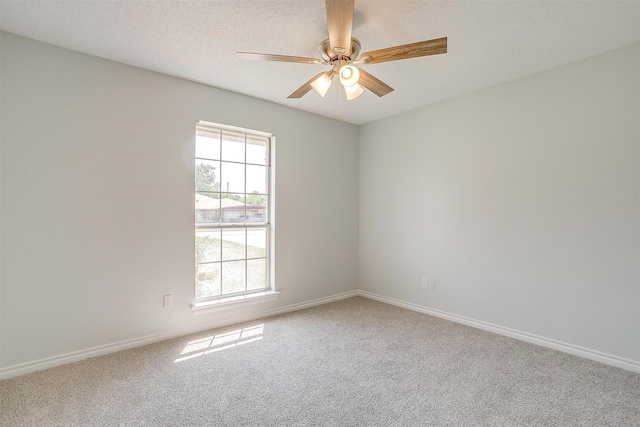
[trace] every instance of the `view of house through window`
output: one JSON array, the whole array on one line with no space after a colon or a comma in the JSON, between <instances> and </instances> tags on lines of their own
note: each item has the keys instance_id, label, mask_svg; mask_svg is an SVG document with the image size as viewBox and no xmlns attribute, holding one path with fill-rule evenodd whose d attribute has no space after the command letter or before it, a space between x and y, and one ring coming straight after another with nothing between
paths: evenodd
<instances>
[{"instance_id":1,"label":"view of house through window","mask_svg":"<svg viewBox=\"0 0 640 427\"><path fill-rule=\"evenodd\" d=\"M269 277L271 228L269 215L270 197L270 159L271 137L264 133L247 131L231 130L226 127L200 122L196 126L195 157L195 250L196 273L195 294L198 301L265 291L270 289Z\"/></svg>"}]
</instances>

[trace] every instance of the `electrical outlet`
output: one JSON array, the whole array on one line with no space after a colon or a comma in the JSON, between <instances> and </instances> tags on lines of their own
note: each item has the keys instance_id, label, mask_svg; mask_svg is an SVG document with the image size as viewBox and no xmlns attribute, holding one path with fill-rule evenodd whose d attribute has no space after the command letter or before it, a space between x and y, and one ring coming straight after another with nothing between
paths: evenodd
<instances>
[{"instance_id":1,"label":"electrical outlet","mask_svg":"<svg viewBox=\"0 0 640 427\"><path fill-rule=\"evenodd\" d=\"M428 288L431 290L436 290L436 280L434 279L429 279L428 282Z\"/></svg>"},{"instance_id":2,"label":"electrical outlet","mask_svg":"<svg viewBox=\"0 0 640 427\"><path fill-rule=\"evenodd\" d=\"M167 308L172 306L172 296L171 294L167 294L163 296L163 308Z\"/></svg>"},{"instance_id":3,"label":"electrical outlet","mask_svg":"<svg viewBox=\"0 0 640 427\"><path fill-rule=\"evenodd\" d=\"M429 279L423 277L421 283L421 287L424 289L428 289L429 287Z\"/></svg>"}]
</instances>

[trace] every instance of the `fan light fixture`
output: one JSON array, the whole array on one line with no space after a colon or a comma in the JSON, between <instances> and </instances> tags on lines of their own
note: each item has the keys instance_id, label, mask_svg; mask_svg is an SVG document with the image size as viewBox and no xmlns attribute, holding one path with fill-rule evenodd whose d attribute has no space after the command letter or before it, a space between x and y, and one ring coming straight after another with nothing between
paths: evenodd
<instances>
[{"instance_id":1,"label":"fan light fixture","mask_svg":"<svg viewBox=\"0 0 640 427\"><path fill-rule=\"evenodd\" d=\"M347 100L352 100L363 94L363 88L358 83L360 76L360 72L357 67L350 65L343 65L339 70L340 81L345 90ZM325 96L332 84L332 79L334 75L333 71L329 73L323 73L313 80L310 84L314 91L318 93L321 97L325 97Z\"/></svg>"},{"instance_id":2,"label":"fan light fixture","mask_svg":"<svg viewBox=\"0 0 640 427\"><path fill-rule=\"evenodd\" d=\"M362 94L363 92L363 88L357 83L354 84L350 86L344 86L344 87L346 94L347 100L352 100L356 98Z\"/></svg>"},{"instance_id":3,"label":"fan light fixture","mask_svg":"<svg viewBox=\"0 0 640 427\"><path fill-rule=\"evenodd\" d=\"M322 97L325 96L332 83L332 79L329 78L326 74L322 74L311 83L312 88Z\"/></svg>"},{"instance_id":4,"label":"fan light fixture","mask_svg":"<svg viewBox=\"0 0 640 427\"><path fill-rule=\"evenodd\" d=\"M361 95L363 91L362 87L358 83L360 76L360 72L358 68L354 66L350 65L343 65L340 69L339 73L340 81L343 86L345 90L347 100L352 100L356 98Z\"/></svg>"},{"instance_id":5,"label":"fan light fixture","mask_svg":"<svg viewBox=\"0 0 640 427\"><path fill-rule=\"evenodd\" d=\"M360 76L360 71L355 67L351 65L345 65L340 68L339 76L340 74L340 80L342 84L345 88L352 86L358 83Z\"/></svg>"}]
</instances>

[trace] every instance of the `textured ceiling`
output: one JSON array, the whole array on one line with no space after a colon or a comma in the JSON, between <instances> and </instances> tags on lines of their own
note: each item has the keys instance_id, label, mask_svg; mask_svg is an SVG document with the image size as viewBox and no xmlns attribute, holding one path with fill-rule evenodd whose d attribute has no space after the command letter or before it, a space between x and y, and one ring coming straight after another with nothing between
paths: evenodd
<instances>
[{"instance_id":1,"label":"textured ceiling","mask_svg":"<svg viewBox=\"0 0 640 427\"><path fill-rule=\"evenodd\" d=\"M393 1L355 0L353 35L361 41L362 52L434 38L448 37L448 54L370 65L365 69L396 89L381 99L367 91L356 100L347 101L339 90L330 90L324 99L312 91L301 99L286 99L288 95L314 75L329 68L321 65L238 60L234 52L241 51L317 57L317 47L327 36L324 0L269 1L265 0L160 1L15 1L1 0L0 21L2 30L59 46L244 94L356 124L369 122L578 60L640 41L640 1Z\"/></svg>"}]
</instances>

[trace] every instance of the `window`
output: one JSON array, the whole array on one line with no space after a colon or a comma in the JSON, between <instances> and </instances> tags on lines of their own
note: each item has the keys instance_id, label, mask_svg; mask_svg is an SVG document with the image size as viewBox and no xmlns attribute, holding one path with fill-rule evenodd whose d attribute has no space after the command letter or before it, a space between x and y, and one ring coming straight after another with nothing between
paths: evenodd
<instances>
[{"instance_id":1,"label":"window","mask_svg":"<svg viewBox=\"0 0 640 427\"><path fill-rule=\"evenodd\" d=\"M206 122L199 122L196 126L195 159L195 293L197 303L269 291L271 287L271 253L272 228L270 215L271 197L271 166L272 136L264 133L237 129Z\"/></svg>"}]
</instances>

